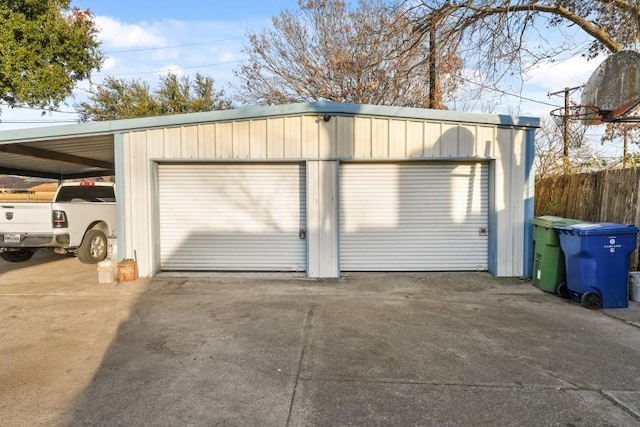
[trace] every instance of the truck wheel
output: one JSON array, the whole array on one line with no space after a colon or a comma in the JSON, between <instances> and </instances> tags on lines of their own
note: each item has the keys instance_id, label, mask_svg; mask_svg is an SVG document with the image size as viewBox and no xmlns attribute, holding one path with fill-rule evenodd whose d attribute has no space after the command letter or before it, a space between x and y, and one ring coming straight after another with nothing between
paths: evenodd
<instances>
[{"instance_id":1,"label":"truck wheel","mask_svg":"<svg viewBox=\"0 0 640 427\"><path fill-rule=\"evenodd\" d=\"M105 259L107 254L107 239L104 233L98 230L88 230L81 244L76 253L77 257L82 263L91 264L95 264Z\"/></svg>"},{"instance_id":2,"label":"truck wheel","mask_svg":"<svg viewBox=\"0 0 640 427\"><path fill-rule=\"evenodd\" d=\"M23 262L31 259L34 254L34 251L27 249L22 249L17 251L7 251L0 253L0 257L6 261L11 262Z\"/></svg>"}]
</instances>

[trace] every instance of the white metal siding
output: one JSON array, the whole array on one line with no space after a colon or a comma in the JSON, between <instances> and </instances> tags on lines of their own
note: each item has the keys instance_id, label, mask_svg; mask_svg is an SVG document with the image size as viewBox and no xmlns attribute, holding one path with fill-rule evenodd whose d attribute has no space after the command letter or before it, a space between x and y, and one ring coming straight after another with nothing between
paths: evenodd
<instances>
[{"instance_id":1,"label":"white metal siding","mask_svg":"<svg viewBox=\"0 0 640 427\"><path fill-rule=\"evenodd\" d=\"M151 276L160 271L159 224L157 207L153 196L157 191L156 175L149 167L156 167L157 162L201 161L290 162L330 162L339 157L342 161L380 161L399 162L403 159L428 162L457 161L485 162L490 164L491 220L490 270L498 276L521 276L523 271L525 216L525 199L530 197L525 177L526 155L526 135L534 130L530 125L500 126L490 119L487 123L480 122L481 116L469 115L468 121L456 113L424 110L424 118L395 115L403 110L388 109L390 117L337 114L327 122L318 119L318 112L308 111L301 115L235 119L133 131L115 135L116 165L121 193L118 197L121 208L119 235L121 256L132 257L136 251L140 277ZM338 213L338 192L329 193L338 187L338 168L317 165L316 171L307 170L309 237L307 241L309 257L307 274L311 277L334 277L338 270L339 230ZM459 119L446 121L449 114Z\"/></svg>"},{"instance_id":2,"label":"white metal siding","mask_svg":"<svg viewBox=\"0 0 640 427\"><path fill-rule=\"evenodd\" d=\"M407 162L403 163L345 163L340 166L340 259L342 271L443 271L488 270L488 262L488 167L486 163Z\"/></svg>"},{"instance_id":3,"label":"white metal siding","mask_svg":"<svg viewBox=\"0 0 640 427\"><path fill-rule=\"evenodd\" d=\"M304 271L306 264L306 241L299 238L300 229L305 229L306 210L304 166L300 164L277 164L265 163L243 164L160 164L159 169L159 217L161 270L239 270Z\"/></svg>"}]
</instances>

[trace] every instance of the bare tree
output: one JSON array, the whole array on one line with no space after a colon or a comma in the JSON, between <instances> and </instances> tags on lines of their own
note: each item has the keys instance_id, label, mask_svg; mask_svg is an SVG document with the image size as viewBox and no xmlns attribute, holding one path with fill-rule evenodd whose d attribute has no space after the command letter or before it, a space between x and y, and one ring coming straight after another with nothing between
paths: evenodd
<instances>
[{"instance_id":1,"label":"bare tree","mask_svg":"<svg viewBox=\"0 0 640 427\"><path fill-rule=\"evenodd\" d=\"M540 129L536 132L535 149L535 153L536 181L552 176L559 175L565 173L565 167L563 159L564 147L562 129L550 119L542 119ZM610 166L604 154L596 149L593 144L592 145L583 132L576 135L569 147L569 161L567 166L569 173L578 173L599 170Z\"/></svg>"},{"instance_id":2,"label":"bare tree","mask_svg":"<svg viewBox=\"0 0 640 427\"><path fill-rule=\"evenodd\" d=\"M623 153L619 163L624 168L630 166L636 167L639 164L638 153L631 153L631 144L640 145L640 118L640 107L637 106L628 113L633 120L626 122L625 121L608 123L606 124L605 131L601 138L601 143L612 142L620 142L623 148Z\"/></svg>"},{"instance_id":3,"label":"bare tree","mask_svg":"<svg viewBox=\"0 0 640 427\"><path fill-rule=\"evenodd\" d=\"M579 53L591 59L602 53L612 53L637 46L640 39L640 5L639 1L623 0L469 0L453 2L449 0L406 0L404 4L409 18L414 24L416 30L426 38L434 22L444 25L439 39L449 47L456 49L468 65L482 70L494 84L507 74L522 71L540 61L551 59L568 52ZM580 29L592 40L585 45L581 40L561 33L570 27ZM550 41L550 30L565 37Z\"/></svg>"},{"instance_id":4,"label":"bare tree","mask_svg":"<svg viewBox=\"0 0 640 427\"><path fill-rule=\"evenodd\" d=\"M634 0L408 0L403 2L407 16L417 32L427 39L435 23L440 29L439 43L459 54L468 70L472 70L479 93L505 80L512 84L519 80L521 85L529 68L543 62L578 54L590 59L628 49L638 48L640 40L640 1ZM615 139L620 137L613 130L619 128L614 126L608 131ZM421 48L415 44L411 48ZM568 170L575 169L574 164Z\"/></svg>"},{"instance_id":5,"label":"bare tree","mask_svg":"<svg viewBox=\"0 0 640 427\"><path fill-rule=\"evenodd\" d=\"M300 0L298 12L284 11L272 19L272 28L248 34L248 44L244 50L249 59L235 72L242 85L236 88L239 100L246 104L279 104L293 102L325 100L343 102L420 107L444 108L446 98L456 89L462 64L454 51L438 50L437 58L428 56L428 41L414 31L408 16L403 13L403 9L382 0L362 0L353 7L341 0ZM433 74L437 74L437 85L431 84L432 101L429 101L430 87L429 63ZM404 48L407 43L421 47L409 51Z\"/></svg>"}]
</instances>

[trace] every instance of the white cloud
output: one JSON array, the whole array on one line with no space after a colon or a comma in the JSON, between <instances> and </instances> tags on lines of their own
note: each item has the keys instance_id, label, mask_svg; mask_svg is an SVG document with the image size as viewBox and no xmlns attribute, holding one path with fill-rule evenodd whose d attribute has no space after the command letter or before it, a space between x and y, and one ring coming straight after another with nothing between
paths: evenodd
<instances>
[{"instance_id":1,"label":"white cloud","mask_svg":"<svg viewBox=\"0 0 640 427\"><path fill-rule=\"evenodd\" d=\"M169 64L171 65L166 65L162 67L158 70L156 74L159 76L169 74L169 73L177 75L179 77L183 76L185 74L185 70L180 66L175 64Z\"/></svg>"},{"instance_id":2,"label":"white cloud","mask_svg":"<svg viewBox=\"0 0 640 427\"><path fill-rule=\"evenodd\" d=\"M84 93L88 92L91 88L91 81L87 79L88 80L83 80L79 82L78 83L75 88L73 94L74 97L80 97L84 96Z\"/></svg>"},{"instance_id":3,"label":"white cloud","mask_svg":"<svg viewBox=\"0 0 640 427\"><path fill-rule=\"evenodd\" d=\"M578 86L584 84L602 60L598 58L588 61L582 56L577 55L562 61L541 63L529 71L526 80L526 84L535 86L550 91L555 91L567 87Z\"/></svg>"},{"instance_id":4,"label":"white cloud","mask_svg":"<svg viewBox=\"0 0 640 427\"><path fill-rule=\"evenodd\" d=\"M150 60L163 62L170 61L178 60L184 53L181 49L177 48L168 48L166 49L161 49L152 51L149 57Z\"/></svg>"},{"instance_id":5,"label":"white cloud","mask_svg":"<svg viewBox=\"0 0 640 427\"><path fill-rule=\"evenodd\" d=\"M230 62L238 60L238 56L235 52L227 51L222 53L217 56L217 61L220 62Z\"/></svg>"},{"instance_id":6,"label":"white cloud","mask_svg":"<svg viewBox=\"0 0 640 427\"><path fill-rule=\"evenodd\" d=\"M104 62L102 66L101 72L107 72L116 68L117 62L115 58L111 56L106 56Z\"/></svg>"},{"instance_id":7,"label":"white cloud","mask_svg":"<svg viewBox=\"0 0 640 427\"><path fill-rule=\"evenodd\" d=\"M100 30L100 39L107 49L114 48L118 48L125 49L137 47L148 47L163 46L167 44L166 39L160 34L159 29L149 25L144 21L137 24L129 24L113 18L105 16L96 16L96 22L97 26Z\"/></svg>"}]
</instances>

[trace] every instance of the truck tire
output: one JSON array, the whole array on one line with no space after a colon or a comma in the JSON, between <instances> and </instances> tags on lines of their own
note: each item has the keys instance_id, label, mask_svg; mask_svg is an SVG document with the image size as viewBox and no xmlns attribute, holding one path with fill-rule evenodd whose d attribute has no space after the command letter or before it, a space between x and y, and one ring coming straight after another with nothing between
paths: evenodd
<instances>
[{"instance_id":1,"label":"truck tire","mask_svg":"<svg viewBox=\"0 0 640 427\"><path fill-rule=\"evenodd\" d=\"M82 263L89 264L95 264L105 259L107 254L107 239L104 233L98 230L89 230L85 235L81 244L76 253L77 257Z\"/></svg>"},{"instance_id":2,"label":"truck tire","mask_svg":"<svg viewBox=\"0 0 640 427\"><path fill-rule=\"evenodd\" d=\"M23 262L31 259L34 254L34 251L29 249L22 249L17 251L7 251L0 253L0 257L6 261L11 262Z\"/></svg>"}]
</instances>

